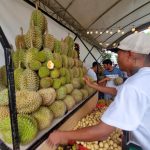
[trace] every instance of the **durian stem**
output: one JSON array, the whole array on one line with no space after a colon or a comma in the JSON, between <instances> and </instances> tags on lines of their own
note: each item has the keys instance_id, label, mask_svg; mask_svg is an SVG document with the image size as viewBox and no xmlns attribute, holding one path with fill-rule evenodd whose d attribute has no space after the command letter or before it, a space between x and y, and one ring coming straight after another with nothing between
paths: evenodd
<instances>
[{"instance_id":1,"label":"durian stem","mask_svg":"<svg viewBox=\"0 0 150 150\"><path fill-rule=\"evenodd\" d=\"M36 10L38 10L39 4L39 0L37 0L36 3Z\"/></svg>"},{"instance_id":2,"label":"durian stem","mask_svg":"<svg viewBox=\"0 0 150 150\"><path fill-rule=\"evenodd\" d=\"M23 37L23 29L24 28L20 27L21 34Z\"/></svg>"}]
</instances>

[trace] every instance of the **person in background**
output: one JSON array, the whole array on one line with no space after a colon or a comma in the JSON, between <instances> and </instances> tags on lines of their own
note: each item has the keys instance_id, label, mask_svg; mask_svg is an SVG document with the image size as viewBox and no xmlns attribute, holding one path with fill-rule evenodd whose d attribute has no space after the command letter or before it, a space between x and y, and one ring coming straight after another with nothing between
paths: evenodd
<instances>
[{"instance_id":1,"label":"person in background","mask_svg":"<svg viewBox=\"0 0 150 150\"><path fill-rule=\"evenodd\" d=\"M79 129L72 131L55 131L49 135L47 142L51 145L63 144L67 144L69 140L84 141L100 141L105 139L117 128L131 132L130 133L130 142L140 146L144 150L149 150L150 148L149 144L150 134L150 123L149 119L150 113L150 84L147 84L150 78L150 35L143 32L138 32L140 33L133 34L127 37L121 41L118 47L118 63L120 68L125 71L131 75L119 89L116 96L114 100L104 113L99 124L92 126Z\"/></svg>"},{"instance_id":2,"label":"person in background","mask_svg":"<svg viewBox=\"0 0 150 150\"><path fill-rule=\"evenodd\" d=\"M103 61L103 65L105 70L104 70L103 74L105 75L103 76L112 75L117 75L121 77L123 77L123 74L121 70L117 67L113 67L112 65L112 61L109 59L107 59Z\"/></svg>"},{"instance_id":3,"label":"person in background","mask_svg":"<svg viewBox=\"0 0 150 150\"><path fill-rule=\"evenodd\" d=\"M89 69L88 70L87 75L91 77L94 81L97 81L97 75L99 64L99 63L95 61L94 63L93 61L92 67Z\"/></svg>"},{"instance_id":4,"label":"person in background","mask_svg":"<svg viewBox=\"0 0 150 150\"><path fill-rule=\"evenodd\" d=\"M103 61L103 65L104 69L105 69L103 73L105 77L103 78L105 79L103 79L98 82L99 84L103 84L103 86L115 88L117 88L116 84L115 86L113 80L113 79L118 77L118 76L123 78L123 74L121 70L117 67L112 66L112 61L109 59L107 59ZM107 100L112 99L115 97L111 94L105 93L104 95L104 99Z\"/></svg>"}]
</instances>

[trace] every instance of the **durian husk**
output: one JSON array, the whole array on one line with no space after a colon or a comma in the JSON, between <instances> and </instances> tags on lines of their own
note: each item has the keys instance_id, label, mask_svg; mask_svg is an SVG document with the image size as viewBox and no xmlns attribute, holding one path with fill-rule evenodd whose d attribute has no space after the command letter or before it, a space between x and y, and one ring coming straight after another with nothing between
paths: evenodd
<instances>
[{"instance_id":1,"label":"durian husk","mask_svg":"<svg viewBox=\"0 0 150 150\"><path fill-rule=\"evenodd\" d=\"M25 89L33 91L37 91L39 88L39 78L37 74L35 74L37 73L31 70L32 69L27 68L27 70L26 68L22 74L20 81L20 89Z\"/></svg>"},{"instance_id":2,"label":"durian husk","mask_svg":"<svg viewBox=\"0 0 150 150\"><path fill-rule=\"evenodd\" d=\"M19 48L25 49L26 48L25 41L23 33L23 29L24 28L20 27L21 34L16 36L15 41L16 49L21 49Z\"/></svg>"},{"instance_id":3,"label":"durian husk","mask_svg":"<svg viewBox=\"0 0 150 150\"><path fill-rule=\"evenodd\" d=\"M17 91L16 94L16 102L17 112L20 113L25 113L23 114L31 113L35 111L39 108L42 103L42 98L39 93L35 91L21 90L22 91Z\"/></svg>"}]
</instances>

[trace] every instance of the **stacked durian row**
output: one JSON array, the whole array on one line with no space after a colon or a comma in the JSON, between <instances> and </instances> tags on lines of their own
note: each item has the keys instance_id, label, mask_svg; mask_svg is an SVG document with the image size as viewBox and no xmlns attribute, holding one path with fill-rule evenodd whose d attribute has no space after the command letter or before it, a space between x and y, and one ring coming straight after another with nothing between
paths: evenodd
<instances>
[{"instance_id":1,"label":"stacked durian row","mask_svg":"<svg viewBox=\"0 0 150 150\"><path fill-rule=\"evenodd\" d=\"M87 86L86 86L82 78L86 74L86 70L83 66L82 61L78 59L78 55L74 47L74 41L69 35L63 40L59 41L52 35L48 33L47 21L44 15L37 9L32 12L30 22L30 26L28 32L24 35L21 27L21 34L16 36L15 42L17 50L12 54L13 58L14 68L14 74L16 94L16 104L18 116L19 137L22 144L26 144L33 140L36 136L39 131L49 127L55 118L62 117L65 113L73 108L75 104L76 104L84 99L95 91ZM10 119L9 115L8 100L8 94L6 78L6 71L4 65L0 70L0 82L2 86L0 93L0 132L3 136L4 140L8 143L12 143L11 134Z\"/></svg>"}]
</instances>

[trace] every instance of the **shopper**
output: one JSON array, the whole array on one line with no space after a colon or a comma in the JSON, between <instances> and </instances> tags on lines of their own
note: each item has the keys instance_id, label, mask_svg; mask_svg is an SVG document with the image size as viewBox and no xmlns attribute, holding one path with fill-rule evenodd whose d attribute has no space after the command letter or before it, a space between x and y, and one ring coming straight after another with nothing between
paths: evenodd
<instances>
[{"instance_id":1,"label":"shopper","mask_svg":"<svg viewBox=\"0 0 150 150\"><path fill-rule=\"evenodd\" d=\"M133 142L141 146L143 150L149 150L150 148L149 144L150 136L150 123L149 119L150 113L150 84L148 84L150 80L150 35L143 32L138 32L140 33L133 34L121 41L119 46L118 53L118 61L119 67L123 70L128 72L131 76L126 80L122 86L118 91L114 101L109 107L103 115L101 119L101 122L97 125L72 131L65 132L61 131L55 131L50 135L48 139L48 143L54 145L67 143L69 140L90 141L97 141L104 140L108 136L114 131L116 127L125 130L130 131L131 137Z\"/></svg>"},{"instance_id":2,"label":"shopper","mask_svg":"<svg viewBox=\"0 0 150 150\"><path fill-rule=\"evenodd\" d=\"M88 75L95 81L97 81L97 75L99 64L99 63L95 61L95 62L92 63L92 67L89 69L88 70L87 75Z\"/></svg>"},{"instance_id":3,"label":"shopper","mask_svg":"<svg viewBox=\"0 0 150 150\"><path fill-rule=\"evenodd\" d=\"M103 74L105 75L103 76L112 75L117 75L121 77L123 77L123 75L121 71L118 67L113 67L112 65L112 61L109 59L107 59L103 61L103 63L104 69L105 69Z\"/></svg>"}]
</instances>

